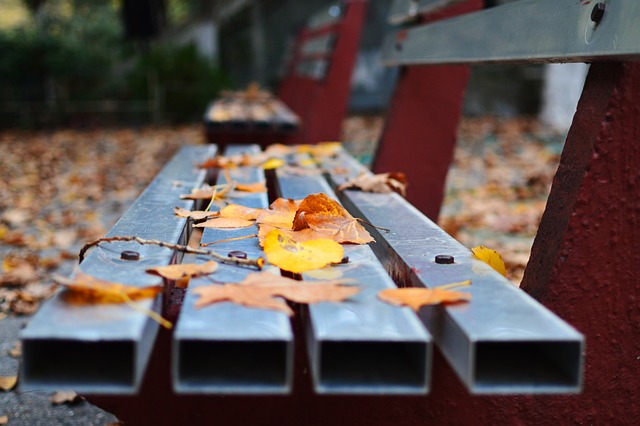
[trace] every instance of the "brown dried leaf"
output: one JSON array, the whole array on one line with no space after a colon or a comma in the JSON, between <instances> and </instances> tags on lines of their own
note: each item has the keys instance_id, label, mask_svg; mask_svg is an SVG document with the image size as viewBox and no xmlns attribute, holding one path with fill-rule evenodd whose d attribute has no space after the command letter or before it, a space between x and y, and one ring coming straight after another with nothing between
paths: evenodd
<instances>
[{"instance_id":1,"label":"brown dried leaf","mask_svg":"<svg viewBox=\"0 0 640 426\"><path fill-rule=\"evenodd\" d=\"M21 341L17 341L12 349L11 349L7 352L10 357L14 358L18 358L22 356L22 343Z\"/></svg>"},{"instance_id":2,"label":"brown dried leaf","mask_svg":"<svg viewBox=\"0 0 640 426\"><path fill-rule=\"evenodd\" d=\"M174 212L176 216L183 218L190 218L194 220L201 220L209 218L218 216L218 212L204 211L193 211L186 209L178 207L174 207Z\"/></svg>"},{"instance_id":3,"label":"brown dried leaf","mask_svg":"<svg viewBox=\"0 0 640 426\"><path fill-rule=\"evenodd\" d=\"M289 316L293 315L293 311L288 307L283 298L299 303L340 302L359 292L359 288L352 286L345 286L345 281L334 280L328 281L301 282L267 272L249 274L241 283L203 286L195 288L194 292L201 297L196 303L196 307L201 307L214 303L226 301L252 307L276 310L284 312Z\"/></svg>"},{"instance_id":4,"label":"brown dried leaf","mask_svg":"<svg viewBox=\"0 0 640 426\"><path fill-rule=\"evenodd\" d=\"M375 241L362 225L345 209L336 201L322 193L308 195L302 202L295 215L292 229L298 231L307 228L311 228L315 230L332 236L333 240L339 243L366 244Z\"/></svg>"},{"instance_id":5,"label":"brown dried leaf","mask_svg":"<svg viewBox=\"0 0 640 426\"><path fill-rule=\"evenodd\" d=\"M387 193L396 192L404 196L406 195L406 188L407 184L405 174L400 172L388 173L377 174L363 173L351 180L340 185L337 190L341 191L347 189L358 189L366 192L381 193Z\"/></svg>"},{"instance_id":6,"label":"brown dried leaf","mask_svg":"<svg viewBox=\"0 0 640 426\"><path fill-rule=\"evenodd\" d=\"M229 204L220 210L219 213L220 216L229 218L233 217L248 220L256 220L261 213L262 213L264 209L254 208L244 206L236 204Z\"/></svg>"},{"instance_id":7,"label":"brown dried leaf","mask_svg":"<svg viewBox=\"0 0 640 426\"><path fill-rule=\"evenodd\" d=\"M56 283L65 287L67 291L64 296L66 301L70 303L82 304L111 303L123 303L129 300L133 301L156 297L164 288L161 286L136 287L99 279L78 270L72 280L58 275L54 275L53 279Z\"/></svg>"},{"instance_id":8,"label":"brown dried leaf","mask_svg":"<svg viewBox=\"0 0 640 426\"><path fill-rule=\"evenodd\" d=\"M9 417L7 415L4 415L0 416L0 425L4 425L8 424L9 421Z\"/></svg>"},{"instance_id":9,"label":"brown dried leaf","mask_svg":"<svg viewBox=\"0 0 640 426\"><path fill-rule=\"evenodd\" d=\"M254 193L267 192L267 188L265 182L245 183L241 183L235 182L235 189L238 191Z\"/></svg>"},{"instance_id":10,"label":"brown dried leaf","mask_svg":"<svg viewBox=\"0 0 640 426\"><path fill-rule=\"evenodd\" d=\"M256 218L256 223L261 224L267 224L282 228L291 229L294 217L298 208L298 203L291 199L278 198L270 205L268 209L264 209L260 215Z\"/></svg>"},{"instance_id":11,"label":"brown dried leaf","mask_svg":"<svg viewBox=\"0 0 640 426\"><path fill-rule=\"evenodd\" d=\"M203 264L180 264L156 267L147 269L146 272L155 275L157 275L170 280L177 280L185 278L206 275L210 274L216 271L218 267L218 263L214 261L209 261Z\"/></svg>"},{"instance_id":12,"label":"brown dried leaf","mask_svg":"<svg viewBox=\"0 0 640 426\"><path fill-rule=\"evenodd\" d=\"M2 263L2 268L3 272L0 276L0 286L14 286L19 287L24 286L38 279L38 275L35 267L29 260L6 257Z\"/></svg>"}]
</instances>

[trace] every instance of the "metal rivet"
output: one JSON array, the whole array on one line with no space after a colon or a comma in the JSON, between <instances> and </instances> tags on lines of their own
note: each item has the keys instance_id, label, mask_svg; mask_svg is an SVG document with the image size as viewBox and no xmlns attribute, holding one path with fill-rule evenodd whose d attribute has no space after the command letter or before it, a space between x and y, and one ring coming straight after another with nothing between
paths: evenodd
<instances>
[{"instance_id":1,"label":"metal rivet","mask_svg":"<svg viewBox=\"0 0 640 426\"><path fill-rule=\"evenodd\" d=\"M247 253L246 253L242 251L232 251L228 253L228 257L232 258L247 259Z\"/></svg>"},{"instance_id":2,"label":"metal rivet","mask_svg":"<svg viewBox=\"0 0 640 426\"><path fill-rule=\"evenodd\" d=\"M454 257L450 255L436 255L435 258L435 262L438 264L453 264L454 262Z\"/></svg>"},{"instance_id":3,"label":"metal rivet","mask_svg":"<svg viewBox=\"0 0 640 426\"><path fill-rule=\"evenodd\" d=\"M124 260L136 261L140 259L140 255L137 251L126 250L121 252L120 258Z\"/></svg>"},{"instance_id":4,"label":"metal rivet","mask_svg":"<svg viewBox=\"0 0 640 426\"><path fill-rule=\"evenodd\" d=\"M594 8L593 8L591 13L591 17L590 17L592 21L593 22L597 24L601 21L604 15L606 7L605 3L600 2L596 4L595 4Z\"/></svg>"}]
</instances>

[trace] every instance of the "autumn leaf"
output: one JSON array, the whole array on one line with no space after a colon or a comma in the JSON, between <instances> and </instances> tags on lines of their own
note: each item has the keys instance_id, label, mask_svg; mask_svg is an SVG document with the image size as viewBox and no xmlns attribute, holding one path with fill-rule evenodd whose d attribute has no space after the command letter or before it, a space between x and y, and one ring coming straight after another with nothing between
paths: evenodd
<instances>
[{"instance_id":1,"label":"autumn leaf","mask_svg":"<svg viewBox=\"0 0 640 426\"><path fill-rule=\"evenodd\" d=\"M267 188L264 182L246 183L241 183L235 182L235 189L238 191L254 193L267 192Z\"/></svg>"},{"instance_id":2,"label":"autumn leaf","mask_svg":"<svg viewBox=\"0 0 640 426\"><path fill-rule=\"evenodd\" d=\"M230 229L245 228L253 226L256 223L253 221L240 218L232 217L217 217L201 223L192 225L197 228Z\"/></svg>"},{"instance_id":3,"label":"autumn leaf","mask_svg":"<svg viewBox=\"0 0 640 426\"><path fill-rule=\"evenodd\" d=\"M67 303L80 305L93 304L112 304L125 303L129 306L145 314L167 328L172 328L171 323L164 319L155 312L145 308L135 303L134 301L156 297L163 290L163 286L155 286L139 287L122 284L99 279L77 270L73 279L66 278L58 275L53 276L53 281L62 286L67 290L62 296Z\"/></svg>"},{"instance_id":4,"label":"autumn leaf","mask_svg":"<svg viewBox=\"0 0 640 426\"><path fill-rule=\"evenodd\" d=\"M80 398L76 392L72 391L59 391L51 396L50 400L53 405L59 405L67 403L72 404L78 401Z\"/></svg>"},{"instance_id":5,"label":"autumn leaf","mask_svg":"<svg viewBox=\"0 0 640 426\"><path fill-rule=\"evenodd\" d=\"M362 173L357 177L342 184L338 188L339 192L346 189L357 189L365 192L382 193L387 193L396 192L403 196L406 196L406 187L407 185L405 173L396 172L398 173L386 173L378 174Z\"/></svg>"},{"instance_id":6,"label":"autumn leaf","mask_svg":"<svg viewBox=\"0 0 640 426\"><path fill-rule=\"evenodd\" d=\"M177 280L190 277L194 277L211 274L216 271L218 267L218 263L214 261L209 261L203 264L195 264L187 263L156 267L147 269L146 272L155 275L157 275L170 280Z\"/></svg>"},{"instance_id":7,"label":"autumn leaf","mask_svg":"<svg viewBox=\"0 0 640 426\"><path fill-rule=\"evenodd\" d=\"M340 302L359 292L359 288L352 286L345 286L346 281L335 280L306 282L301 282L265 271L260 273L250 273L241 283L203 286L193 289L194 293L200 296L195 306L199 308L214 303L226 301L250 307L269 309L285 312L289 316L293 315L293 311L289 308L284 299L294 302L308 304L322 302Z\"/></svg>"},{"instance_id":8,"label":"autumn leaf","mask_svg":"<svg viewBox=\"0 0 640 426\"><path fill-rule=\"evenodd\" d=\"M6 415L0 415L0 425L4 425L8 424L9 420L9 417Z\"/></svg>"},{"instance_id":9,"label":"autumn leaf","mask_svg":"<svg viewBox=\"0 0 640 426\"><path fill-rule=\"evenodd\" d=\"M258 237L260 246L264 247L265 238L272 230L277 229L283 234L298 243L302 243L310 240L314 240L326 238L333 239L325 233L316 231L310 228L306 228L299 231L295 231L288 229L279 228L275 226L267 224L261 224L259 228Z\"/></svg>"},{"instance_id":10,"label":"autumn leaf","mask_svg":"<svg viewBox=\"0 0 640 426\"><path fill-rule=\"evenodd\" d=\"M362 225L345 209L336 201L322 193L318 193L307 196L302 202L296 212L293 222L292 230L297 231L307 228L311 228L319 232L325 233L332 237L334 241L341 243L366 244L375 241Z\"/></svg>"},{"instance_id":11,"label":"autumn leaf","mask_svg":"<svg viewBox=\"0 0 640 426\"><path fill-rule=\"evenodd\" d=\"M261 224L267 224L283 228L291 229L294 218L298 207L298 203L291 199L278 198L270 205L268 209L264 209L256 219L256 223Z\"/></svg>"},{"instance_id":12,"label":"autumn leaf","mask_svg":"<svg viewBox=\"0 0 640 426\"><path fill-rule=\"evenodd\" d=\"M295 273L301 273L309 270L318 269L332 263L336 263L341 261L344 255L344 250L341 245L330 239L322 239L310 240L299 244L276 228L266 235L264 245L264 250L267 260L281 269Z\"/></svg>"},{"instance_id":13,"label":"autumn leaf","mask_svg":"<svg viewBox=\"0 0 640 426\"><path fill-rule=\"evenodd\" d=\"M486 263L502 275L506 277L506 269L505 264L500 254L496 251L488 248L484 246L480 245L473 248L471 250L474 254L476 258Z\"/></svg>"},{"instance_id":14,"label":"autumn leaf","mask_svg":"<svg viewBox=\"0 0 640 426\"><path fill-rule=\"evenodd\" d=\"M190 218L197 221L209 218L218 216L218 212L206 211L193 211L175 206L174 211L175 215L182 218Z\"/></svg>"},{"instance_id":15,"label":"autumn leaf","mask_svg":"<svg viewBox=\"0 0 640 426\"><path fill-rule=\"evenodd\" d=\"M181 199L196 200L211 200L212 198L217 199L222 199L233 189L233 185L229 184L222 184L224 185L211 186L207 186L200 188L193 189L190 194L184 194L180 196Z\"/></svg>"},{"instance_id":16,"label":"autumn leaf","mask_svg":"<svg viewBox=\"0 0 640 426\"><path fill-rule=\"evenodd\" d=\"M0 376L0 390L5 391L9 391L13 389L17 383L17 376Z\"/></svg>"},{"instance_id":17,"label":"autumn leaf","mask_svg":"<svg viewBox=\"0 0 640 426\"><path fill-rule=\"evenodd\" d=\"M285 161L279 158L272 158L266 161L261 165L264 170L270 170L278 168L283 166L286 164Z\"/></svg>"},{"instance_id":18,"label":"autumn leaf","mask_svg":"<svg viewBox=\"0 0 640 426\"><path fill-rule=\"evenodd\" d=\"M263 211L265 209L253 208L244 206L236 204L230 204L222 208L219 212L219 216L229 218L236 218L248 220L256 220Z\"/></svg>"},{"instance_id":19,"label":"autumn leaf","mask_svg":"<svg viewBox=\"0 0 640 426\"><path fill-rule=\"evenodd\" d=\"M432 288L402 288L386 289L379 292L378 297L383 301L391 304L403 306L408 306L417 311L423 306L427 305L446 304L471 300L471 294L450 289L459 286L470 285L470 280L465 282L450 284L443 286Z\"/></svg>"}]
</instances>

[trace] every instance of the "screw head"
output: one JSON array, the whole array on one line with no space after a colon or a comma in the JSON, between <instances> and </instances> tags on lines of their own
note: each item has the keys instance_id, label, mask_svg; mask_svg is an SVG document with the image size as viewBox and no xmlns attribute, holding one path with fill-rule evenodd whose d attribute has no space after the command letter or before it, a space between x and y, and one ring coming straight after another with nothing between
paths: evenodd
<instances>
[{"instance_id":1,"label":"screw head","mask_svg":"<svg viewBox=\"0 0 640 426\"><path fill-rule=\"evenodd\" d=\"M590 17L592 21L593 22L597 24L601 21L604 15L606 8L606 4L602 2L599 2L595 4Z\"/></svg>"},{"instance_id":2,"label":"screw head","mask_svg":"<svg viewBox=\"0 0 640 426\"><path fill-rule=\"evenodd\" d=\"M232 251L228 253L228 257L232 258L247 259L247 253L244 253L246 252L235 250L237 251Z\"/></svg>"},{"instance_id":3,"label":"screw head","mask_svg":"<svg viewBox=\"0 0 640 426\"><path fill-rule=\"evenodd\" d=\"M453 264L454 262L454 257L450 255L436 255L435 258L435 263L440 264Z\"/></svg>"},{"instance_id":4,"label":"screw head","mask_svg":"<svg viewBox=\"0 0 640 426\"><path fill-rule=\"evenodd\" d=\"M120 258L124 260L136 261L140 259L140 255L138 252L130 250L126 250L121 252Z\"/></svg>"}]
</instances>

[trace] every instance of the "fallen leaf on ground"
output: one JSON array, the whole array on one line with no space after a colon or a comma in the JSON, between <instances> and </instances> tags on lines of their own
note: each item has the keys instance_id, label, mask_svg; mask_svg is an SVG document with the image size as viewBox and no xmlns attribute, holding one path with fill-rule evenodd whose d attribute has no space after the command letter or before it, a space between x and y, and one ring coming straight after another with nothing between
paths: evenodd
<instances>
[{"instance_id":1,"label":"fallen leaf on ground","mask_svg":"<svg viewBox=\"0 0 640 426\"><path fill-rule=\"evenodd\" d=\"M475 256L479 259L486 263L502 275L506 277L506 269L505 264L500 254L496 251L488 248L484 246L480 245L471 249Z\"/></svg>"},{"instance_id":2,"label":"fallen leaf on ground","mask_svg":"<svg viewBox=\"0 0 640 426\"><path fill-rule=\"evenodd\" d=\"M274 229L266 235L264 243L264 250L267 260L274 265L284 270L296 273L300 273L311 270L321 268L329 264L340 262L344 255L344 249L340 244L330 239L317 239L299 243L287 236L278 229Z\"/></svg>"},{"instance_id":3,"label":"fallen leaf on ground","mask_svg":"<svg viewBox=\"0 0 640 426\"><path fill-rule=\"evenodd\" d=\"M298 203L291 199L278 198L266 209L264 209L256 219L256 223L263 224L263 223L273 225L278 227L290 229L291 227L298 208Z\"/></svg>"},{"instance_id":4,"label":"fallen leaf on ground","mask_svg":"<svg viewBox=\"0 0 640 426\"><path fill-rule=\"evenodd\" d=\"M226 217L230 218L233 217L248 220L256 220L259 216L265 209L248 207L237 204L230 204L222 208L219 212L220 217Z\"/></svg>"},{"instance_id":5,"label":"fallen leaf on ground","mask_svg":"<svg viewBox=\"0 0 640 426\"><path fill-rule=\"evenodd\" d=\"M254 221L233 217L217 217L201 223L192 225L197 228L209 228L220 229L243 228L252 226L256 223Z\"/></svg>"},{"instance_id":6,"label":"fallen leaf on ground","mask_svg":"<svg viewBox=\"0 0 640 426\"><path fill-rule=\"evenodd\" d=\"M362 173L357 177L342 184L338 188L339 192L346 189L358 189L366 192L381 193L387 193L396 192L404 196L406 195L406 188L407 184L405 174L400 172L395 173L386 173L378 174Z\"/></svg>"},{"instance_id":7,"label":"fallen leaf on ground","mask_svg":"<svg viewBox=\"0 0 640 426\"><path fill-rule=\"evenodd\" d=\"M50 400L53 405L59 405L67 403L74 404L79 398L76 392L72 391L59 391L51 396Z\"/></svg>"},{"instance_id":8,"label":"fallen leaf on ground","mask_svg":"<svg viewBox=\"0 0 640 426\"><path fill-rule=\"evenodd\" d=\"M216 217L218 214L218 212L206 211L193 211L186 209L178 207L174 207L174 212L176 216L183 218L190 218L194 220L201 220L206 219L212 217Z\"/></svg>"},{"instance_id":9,"label":"fallen leaf on ground","mask_svg":"<svg viewBox=\"0 0 640 426\"><path fill-rule=\"evenodd\" d=\"M221 285L214 284L195 288L194 293L200 296L195 306L199 308L214 303L226 301L250 307L269 309L285 312L289 316L294 315L284 299L298 303L340 302L359 292L359 288L349 285L344 285L346 281L333 280L325 281L301 282L268 272L250 273L242 282L234 284L228 283Z\"/></svg>"},{"instance_id":10,"label":"fallen leaf on ground","mask_svg":"<svg viewBox=\"0 0 640 426\"><path fill-rule=\"evenodd\" d=\"M336 201L322 193L318 193L307 196L301 203L294 217L292 229L298 231L307 228L311 228L319 232L325 233L331 236L333 240L339 243L366 244L375 241L362 225L345 209Z\"/></svg>"},{"instance_id":11,"label":"fallen leaf on ground","mask_svg":"<svg viewBox=\"0 0 640 426\"><path fill-rule=\"evenodd\" d=\"M13 358L18 358L23 355L22 354L22 343L21 341L17 341L12 349L11 349L6 353Z\"/></svg>"},{"instance_id":12,"label":"fallen leaf on ground","mask_svg":"<svg viewBox=\"0 0 640 426\"><path fill-rule=\"evenodd\" d=\"M0 425L4 425L8 424L9 419L8 416L4 415L2 416L0 416Z\"/></svg>"},{"instance_id":13,"label":"fallen leaf on ground","mask_svg":"<svg viewBox=\"0 0 640 426\"><path fill-rule=\"evenodd\" d=\"M17 382L17 376L0 376L0 390L4 391L8 391L12 390L15 386Z\"/></svg>"},{"instance_id":14,"label":"fallen leaf on ground","mask_svg":"<svg viewBox=\"0 0 640 426\"><path fill-rule=\"evenodd\" d=\"M214 261L209 261L203 264L193 264L189 263L172 265L156 267L147 269L146 272L155 275L157 275L170 280L177 280L190 277L194 277L211 274L216 271L218 267L218 263Z\"/></svg>"},{"instance_id":15,"label":"fallen leaf on ground","mask_svg":"<svg viewBox=\"0 0 640 426\"><path fill-rule=\"evenodd\" d=\"M408 306L418 312L422 306L428 305L443 304L467 301L471 300L471 294L450 289L453 287L469 285L470 281L456 283L430 289L426 288L404 288L386 289L379 292L378 297L385 302L396 305L404 306Z\"/></svg>"},{"instance_id":16,"label":"fallen leaf on ground","mask_svg":"<svg viewBox=\"0 0 640 426\"><path fill-rule=\"evenodd\" d=\"M36 269L29 261L21 259L12 259L7 256L2 263L2 268L3 272L0 276L0 286L14 286L21 287L37 280L38 276Z\"/></svg>"}]
</instances>

